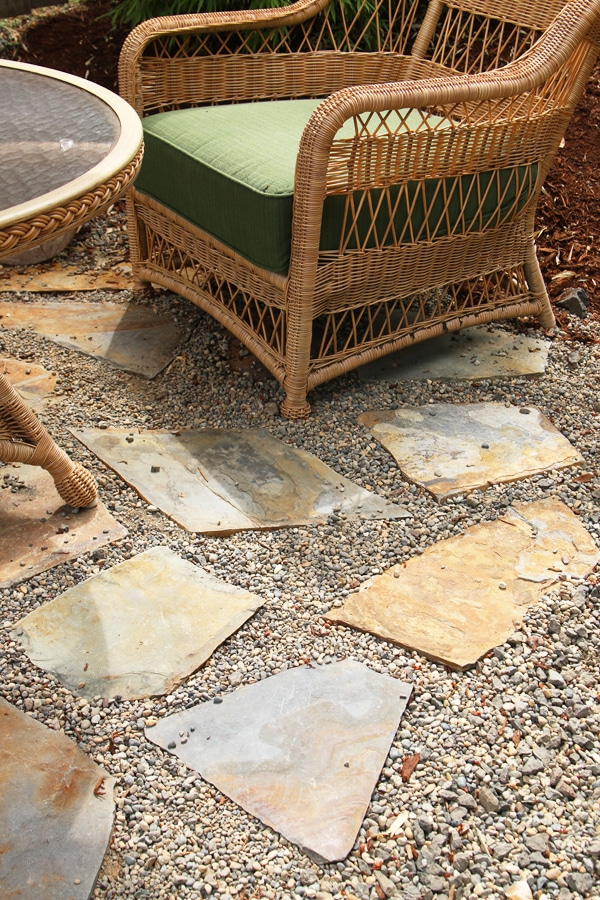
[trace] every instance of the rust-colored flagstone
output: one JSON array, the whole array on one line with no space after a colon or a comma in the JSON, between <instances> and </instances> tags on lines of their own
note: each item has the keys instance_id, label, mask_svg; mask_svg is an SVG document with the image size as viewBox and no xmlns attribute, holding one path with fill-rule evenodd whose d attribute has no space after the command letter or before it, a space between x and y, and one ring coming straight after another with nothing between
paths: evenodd
<instances>
[{"instance_id":1,"label":"rust-colored flagstone","mask_svg":"<svg viewBox=\"0 0 600 900\"><path fill-rule=\"evenodd\" d=\"M290 527L320 521L335 512L354 518L405 518L410 516L406 510L360 487L338 474L310 453L284 443L262 429L206 429L183 431L177 434L162 432L141 432L119 429L87 429L72 431L93 452L112 468L146 500L160 509L188 531L211 534L226 533L247 529Z\"/></svg>"},{"instance_id":2,"label":"rust-colored flagstone","mask_svg":"<svg viewBox=\"0 0 600 900\"><path fill-rule=\"evenodd\" d=\"M411 691L411 685L373 671L361 663L348 659L326 666L293 668L229 694L219 704L206 702L158 721L154 727L145 729L147 738L175 755L250 813L316 858L328 862L343 859L352 848Z\"/></svg>"},{"instance_id":3,"label":"rust-colored flagstone","mask_svg":"<svg viewBox=\"0 0 600 900\"><path fill-rule=\"evenodd\" d=\"M91 893L110 838L114 812L113 792L114 780L63 734L52 730L16 709L0 697L0 896L5 900L87 900Z\"/></svg>"},{"instance_id":4,"label":"rust-colored flagstone","mask_svg":"<svg viewBox=\"0 0 600 900\"><path fill-rule=\"evenodd\" d=\"M389 450L407 479L423 486L440 501L457 494L498 483L523 479L537 473L582 464L584 458L539 410L529 407L520 408L500 403L489 402L473 404L431 404L422 407L367 412L358 417L358 422L369 428L377 439Z\"/></svg>"},{"instance_id":5,"label":"rust-colored flagstone","mask_svg":"<svg viewBox=\"0 0 600 900\"><path fill-rule=\"evenodd\" d=\"M0 369L30 408L38 411L43 408L48 397L54 389L57 381L57 374L50 372L42 367L28 361L9 358L0 358Z\"/></svg>"},{"instance_id":6,"label":"rust-colored flagstone","mask_svg":"<svg viewBox=\"0 0 600 900\"><path fill-rule=\"evenodd\" d=\"M178 556L166 547L156 547L94 576L31 612L14 626L13 637L22 644L32 662L54 675L74 693L91 699L96 696L132 699L171 693L182 680L202 665L215 649L246 621L265 602L259 596L224 582Z\"/></svg>"},{"instance_id":7,"label":"rust-colored flagstone","mask_svg":"<svg viewBox=\"0 0 600 900\"><path fill-rule=\"evenodd\" d=\"M23 267L12 269L5 266L0 272L0 292L18 292L25 291L39 293L49 292L53 293L100 290L132 290L133 281L130 267L121 264L107 270L91 270L81 271L80 266L66 265L56 261L51 264Z\"/></svg>"},{"instance_id":8,"label":"rust-colored flagstone","mask_svg":"<svg viewBox=\"0 0 600 900\"><path fill-rule=\"evenodd\" d=\"M186 333L170 319L158 315L149 308L130 303L51 301L30 303L0 302L0 323L4 328L27 327L59 344L95 357L106 359L119 368L150 378L155 377L173 358Z\"/></svg>"},{"instance_id":9,"label":"rust-colored flagstone","mask_svg":"<svg viewBox=\"0 0 600 900\"><path fill-rule=\"evenodd\" d=\"M112 517L99 500L95 508L75 511L60 500L51 476L39 467L14 464L0 468L0 588L8 587L126 535L128 531Z\"/></svg>"},{"instance_id":10,"label":"rust-colored flagstone","mask_svg":"<svg viewBox=\"0 0 600 900\"><path fill-rule=\"evenodd\" d=\"M330 620L366 631L424 654L453 668L461 669L473 664L484 654L507 639L521 620L528 606L535 603L562 574L585 577L600 560L600 552L589 534L565 504L555 498L516 505L495 521L474 526L461 535L442 541L426 549L423 554L368 580L338 608L334 608L326 615Z\"/></svg>"}]
</instances>

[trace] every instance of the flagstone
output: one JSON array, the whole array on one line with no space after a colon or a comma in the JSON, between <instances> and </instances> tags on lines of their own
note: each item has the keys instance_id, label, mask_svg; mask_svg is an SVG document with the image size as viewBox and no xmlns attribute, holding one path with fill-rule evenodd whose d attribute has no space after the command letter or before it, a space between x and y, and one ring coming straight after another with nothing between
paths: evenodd
<instances>
[{"instance_id":1,"label":"flagstone","mask_svg":"<svg viewBox=\"0 0 600 900\"><path fill-rule=\"evenodd\" d=\"M57 260L51 264L22 267L10 269L5 266L0 272L0 292L18 292L25 291L39 293L49 292L53 293L98 290L130 290L134 287L130 266L120 264L106 270L82 270L79 266L67 265Z\"/></svg>"},{"instance_id":2,"label":"flagstone","mask_svg":"<svg viewBox=\"0 0 600 900\"><path fill-rule=\"evenodd\" d=\"M250 813L316 858L330 862L344 858L352 848L411 691L411 685L373 671L361 663L348 659L327 666L294 668L228 694L218 703L205 702L158 721L154 727L145 729L149 740L170 751Z\"/></svg>"},{"instance_id":3,"label":"flagstone","mask_svg":"<svg viewBox=\"0 0 600 900\"><path fill-rule=\"evenodd\" d=\"M226 533L246 529L289 527L320 521L335 512L358 518L404 518L410 516L406 510L359 487L330 468L307 452L284 443L261 429L208 429L184 431L177 434L156 431L136 432L119 429L88 429L73 431L74 435L115 471L147 501L160 509L188 531L209 534Z\"/></svg>"},{"instance_id":4,"label":"flagstone","mask_svg":"<svg viewBox=\"0 0 600 900\"><path fill-rule=\"evenodd\" d=\"M0 858L0 897L19 900L87 900L92 890L110 838L114 813L113 790L115 780L96 764L74 743L61 733L52 730L16 709L0 697L0 820L2 827Z\"/></svg>"},{"instance_id":5,"label":"flagstone","mask_svg":"<svg viewBox=\"0 0 600 900\"><path fill-rule=\"evenodd\" d=\"M483 378L494 378L531 376L545 373L550 343L546 340L519 335L499 329L491 329L487 326L474 326L458 332L445 334L400 350L360 367L357 371L362 382L385 381L390 383L412 380L479 380Z\"/></svg>"},{"instance_id":6,"label":"flagstone","mask_svg":"<svg viewBox=\"0 0 600 900\"><path fill-rule=\"evenodd\" d=\"M600 552L578 519L562 501L553 498L512 506L496 521L473 526L462 535L441 541L410 560L364 582L359 591L348 596L341 607L331 609L326 618L373 634L421 653L452 668L461 669L473 664L485 653L504 642L518 625L527 608L536 602L562 576L586 577L600 559Z\"/></svg>"},{"instance_id":7,"label":"flagstone","mask_svg":"<svg viewBox=\"0 0 600 900\"><path fill-rule=\"evenodd\" d=\"M150 378L155 377L174 357L183 339L187 336L185 331L168 318L158 315L148 307L107 302L93 303L79 303L64 301L23 302L0 302L0 320L5 328L29 328L61 345L110 362L119 368Z\"/></svg>"},{"instance_id":8,"label":"flagstone","mask_svg":"<svg viewBox=\"0 0 600 900\"><path fill-rule=\"evenodd\" d=\"M58 375L28 361L9 358L0 358L0 369L30 408L39 411L45 406L48 396L53 393Z\"/></svg>"},{"instance_id":9,"label":"flagstone","mask_svg":"<svg viewBox=\"0 0 600 900\"><path fill-rule=\"evenodd\" d=\"M0 468L0 588L8 587L125 536L128 530L115 520L100 501L91 509L75 510L61 501L51 476L40 467L15 464Z\"/></svg>"},{"instance_id":10,"label":"flagstone","mask_svg":"<svg viewBox=\"0 0 600 900\"><path fill-rule=\"evenodd\" d=\"M176 686L206 661L216 648L246 621L264 603L264 599L220 580L185 560L166 547L155 547L69 589L55 599L30 613L15 626L13 637L21 643L32 662L55 676L74 693L91 699L96 696L133 699L171 693Z\"/></svg>"},{"instance_id":11,"label":"flagstone","mask_svg":"<svg viewBox=\"0 0 600 900\"><path fill-rule=\"evenodd\" d=\"M520 408L500 403L488 402L473 404L431 404L422 407L367 412L358 417L358 422L369 428L373 434L389 451L398 463L404 477L423 486L440 501L454 495L479 488L484 489L495 483L519 480L541 472L583 464L583 457L540 411L532 407Z\"/></svg>"}]
</instances>

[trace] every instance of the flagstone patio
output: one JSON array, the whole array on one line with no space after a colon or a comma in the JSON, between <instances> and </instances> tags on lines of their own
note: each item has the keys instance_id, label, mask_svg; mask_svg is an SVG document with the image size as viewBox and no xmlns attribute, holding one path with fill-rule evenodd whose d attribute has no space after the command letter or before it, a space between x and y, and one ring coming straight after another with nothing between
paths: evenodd
<instances>
[{"instance_id":1,"label":"flagstone patio","mask_svg":"<svg viewBox=\"0 0 600 900\"><path fill-rule=\"evenodd\" d=\"M600 560L600 553L592 538L565 504L552 498L510 508L495 521L474 526L461 535L435 544L404 565L397 565L364 583L358 592L351 594L339 608L332 609L327 616L332 621L370 632L384 639L415 649L434 660L460 670L472 665L487 651L504 642L519 625L527 607L534 603L562 576L585 577Z\"/></svg>"},{"instance_id":2,"label":"flagstone patio","mask_svg":"<svg viewBox=\"0 0 600 900\"><path fill-rule=\"evenodd\" d=\"M318 668L297 667L235 691L217 704L207 702L161 720L145 733L151 741L171 752L249 812L321 861L343 860L352 847L411 692L410 684L374 672L364 665L349 659Z\"/></svg>"},{"instance_id":3,"label":"flagstone patio","mask_svg":"<svg viewBox=\"0 0 600 900\"><path fill-rule=\"evenodd\" d=\"M185 331L171 320L158 315L149 308L129 303L122 304L105 301L85 304L66 301L48 301L25 303L16 301L0 302L0 320L4 328L30 328L62 346L108 361L119 368L152 379L171 362L183 340L188 336Z\"/></svg>"},{"instance_id":4,"label":"flagstone patio","mask_svg":"<svg viewBox=\"0 0 600 900\"><path fill-rule=\"evenodd\" d=\"M133 290L133 281L130 265L118 264L107 270L83 270L78 266L70 266L56 260L47 264L40 270L40 266L30 266L11 269L5 265L0 274L0 292L18 292L25 291L37 293L48 293L105 290Z\"/></svg>"},{"instance_id":5,"label":"flagstone patio","mask_svg":"<svg viewBox=\"0 0 600 900\"><path fill-rule=\"evenodd\" d=\"M24 648L32 662L54 675L75 694L91 699L95 696L131 699L171 693L176 686L206 661L214 649L246 621L265 602L260 597L227 584L179 557L166 547L155 547L104 572L99 573L34 611L17 623L13 636Z\"/></svg>"},{"instance_id":6,"label":"flagstone patio","mask_svg":"<svg viewBox=\"0 0 600 900\"><path fill-rule=\"evenodd\" d=\"M92 890L110 838L114 813L113 790L115 780L63 734L52 730L16 709L0 697L0 896L5 900L28 898L40 900L87 900Z\"/></svg>"},{"instance_id":7,"label":"flagstone patio","mask_svg":"<svg viewBox=\"0 0 600 900\"><path fill-rule=\"evenodd\" d=\"M583 464L583 457L539 410L526 407L518 408L499 403L455 404L437 403L418 408L373 411L359 415L358 422L371 430L373 434L392 454L406 478L426 488L440 501L457 494L503 482L519 480L545 471Z\"/></svg>"},{"instance_id":8,"label":"flagstone patio","mask_svg":"<svg viewBox=\"0 0 600 900\"><path fill-rule=\"evenodd\" d=\"M543 374L546 368L550 341L521 335L492 326L475 326L461 331L442 335L401 350L365 365L358 370L361 381L368 383L376 381L391 382L403 382L413 380L476 380L487 378L530 376Z\"/></svg>"},{"instance_id":9,"label":"flagstone patio","mask_svg":"<svg viewBox=\"0 0 600 900\"><path fill-rule=\"evenodd\" d=\"M16 464L0 467L0 588L8 587L86 553L97 549L125 536L128 530L113 518L100 500L94 508L77 510L65 505L57 494L53 479L46 471L37 467Z\"/></svg>"},{"instance_id":10,"label":"flagstone patio","mask_svg":"<svg viewBox=\"0 0 600 900\"><path fill-rule=\"evenodd\" d=\"M290 644L282 650L281 669L269 678L240 666L230 684L248 683L230 693L220 687L212 699L170 715L154 715L150 706L135 726L153 743L175 757L249 813L323 865L351 854L411 693L411 685L349 658L306 667ZM32 663L80 701L170 699L195 679L195 691L215 657L227 658L237 640L251 641L256 650L279 639L268 627L252 628L268 600L278 608L280 594L244 590L182 558L180 544L155 546L83 580L4 627ZM325 619L329 635L366 632L460 671L473 665L489 650L506 642L528 610L561 579L583 579L600 560L596 543L567 505L553 497L512 507L458 536L439 541L364 582L357 592L331 587L319 598L333 604ZM109 427L73 430L73 434L157 513L163 512L195 541L247 531L270 553L264 530L309 528L312 534L329 519L419 528L415 511L359 486L314 455L277 438L265 428L208 428L178 432ZM0 700L0 823L8 823L16 839L0 857L0 897L89 898L111 832L113 781L70 741ZM366 447L372 437L390 452L398 487L387 494L394 498L410 480L439 500L583 464L584 458L536 407L485 403L438 403L361 413L354 438ZM33 576L122 538L128 531L101 506L80 512L59 504L52 479L40 469L5 465L0 471L0 588L16 587L26 597ZM145 308L120 304L0 303L2 327L30 327L70 350L80 350L151 379L171 360L186 332ZM362 382L476 378L529 374L544 371L549 342L493 329L471 329L430 343L378 363L359 372ZM24 360L1 363L30 403L39 405L55 385L54 375ZM28 748L26 764L18 770L12 742ZM301 608L304 588L294 588L285 608ZM50 848L31 864L31 845L38 841ZM407 757L401 780L408 780L419 754ZM61 791L71 793L73 771L79 780L72 803L63 801ZM71 275L46 270L47 287ZM101 745L118 757L114 731ZM398 536L389 557L409 551ZM328 430L324 422L321 447L326 447ZM59 784L49 791L49 771ZM377 885L392 891L381 875Z\"/></svg>"},{"instance_id":11,"label":"flagstone patio","mask_svg":"<svg viewBox=\"0 0 600 900\"><path fill-rule=\"evenodd\" d=\"M146 500L160 509L188 531L207 534L227 534L239 530L290 527L321 521L334 512L350 518L410 518L405 509L357 486L325 465L313 455L284 443L263 429L203 429L177 433L137 432L114 429L84 429L73 431L74 435L114 470Z\"/></svg>"}]
</instances>

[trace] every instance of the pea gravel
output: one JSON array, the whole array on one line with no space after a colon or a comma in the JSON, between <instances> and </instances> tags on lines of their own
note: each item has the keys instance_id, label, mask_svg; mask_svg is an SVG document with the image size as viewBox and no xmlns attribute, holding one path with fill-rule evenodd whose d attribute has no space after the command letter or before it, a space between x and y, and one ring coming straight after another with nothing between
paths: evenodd
<instances>
[{"instance_id":1,"label":"pea gravel","mask_svg":"<svg viewBox=\"0 0 600 900\"><path fill-rule=\"evenodd\" d=\"M173 294L158 291L145 303L185 324L196 325L189 340L162 374L151 382L59 346L27 330L0 329L0 354L32 360L59 374L55 402L41 416L58 441L97 476L102 500L129 532L125 538L1 592L0 692L8 701L53 729L61 729L116 778L114 833L92 895L96 898L306 898L310 900L504 897L511 883L526 880L536 900L600 898L600 703L599 687L600 575L559 581L525 617L520 631L462 675L369 635L329 624L321 615L372 575L482 521L494 520L509 504L555 495L571 507L600 545L600 367L600 322L591 318L577 324L584 341L574 344L558 329L553 332L547 373L540 378L455 383L427 382L364 385L353 373L314 391L312 418L295 424L278 417L282 391L216 323ZM145 738L143 727L158 718L301 664L324 665L349 656L373 669L411 682L414 689L352 852L344 862L320 866ZM78 698L30 662L8 633L23 615L95 573L161 543L215 575L265 597L265 605L172 695L133 702ZM353 482L407 507L412 520L356 524L334 515L320 526L210 538L185 532L143 500L72 437L68 427L103 426L136 428L259 427L314 454ZM405 482L390 455L355 420L360 413L373 409L438 403L496 401L539 408L584 456L584 468L556 471L455 498L442 505L418 487ZM95 221L63 255L84 264L90 245L118 258L126 238L123 216L113 212L108 233L105 220ZM130 303L128 292L68 295L83 306L102 300ZM409 781L402 778L402 760L419 753L419 761ZM540 336L533 325L499 326ZM18 300L38 302L49 296L19 294Z\"/></svg>"}]
</instances>

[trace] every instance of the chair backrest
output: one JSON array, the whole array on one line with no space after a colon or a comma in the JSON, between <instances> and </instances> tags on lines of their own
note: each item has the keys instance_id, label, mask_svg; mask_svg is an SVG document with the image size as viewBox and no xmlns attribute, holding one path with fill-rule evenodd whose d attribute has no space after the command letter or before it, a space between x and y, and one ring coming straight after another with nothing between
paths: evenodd
<instances>
[{"instance_id":1,"label":"chair backrest","mask_svg":"<svg viewBox=\"0 0 600 900\"><path fill-rule=\"evenodd\" d=\"M269 11L270 15L246 13L243 22L232 13L156 19L138 26L125 42L120 63L121 92L141 115L185 106L246 100L320 97L354 84L389 82L449 73L480 73L510 63L527 51L567 2L563 0L389 0L300 0ZM292 52L296 60L291 68L285 59Z\"/></svg>"},{"instance_id":2,"label":"chair backrest","mask_svg":"<svg viewBox=\"0 0 600 900\"><path fill-rule=\"evenodd\" d=\"M302 23L303 38L299 40L297 32L282 31L277 49L304 51L387 52L415 55L461 72L478 72L509 63L528 49L565 5L566 0L470 0L407 0L391 3L387 0L332 0L319 14Z\"/></svg>"},{"instance_id":3,"label":"chair backrest","mask_svg":"<svg viewBox=\"0 0 600 900\"><path fill-rule=\"evenodd\" d=\"M491 70L512 62L528 50L566 4L563 0L550 0L542 4L537 0L506 0L502 2L491 0L456 0L431 0L415 41L411 49L412 55L433 62L461 73L478 73Z\"/></svg>"}]
</instances>

